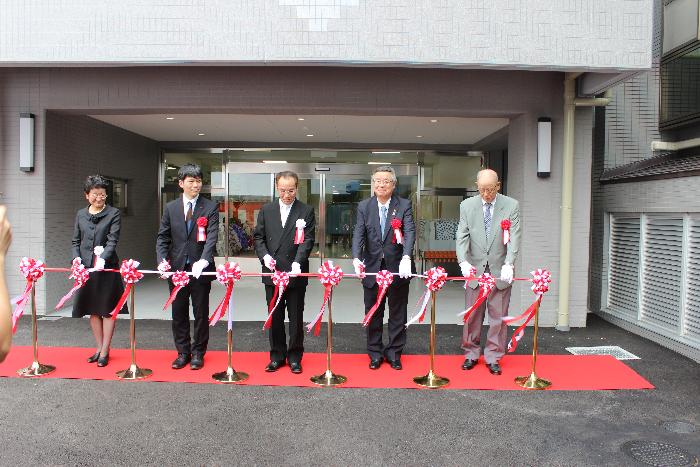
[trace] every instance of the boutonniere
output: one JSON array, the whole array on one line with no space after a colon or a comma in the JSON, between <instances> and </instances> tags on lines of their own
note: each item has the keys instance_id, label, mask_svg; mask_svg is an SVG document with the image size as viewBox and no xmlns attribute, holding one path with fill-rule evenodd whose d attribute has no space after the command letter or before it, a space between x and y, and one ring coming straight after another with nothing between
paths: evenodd
<instances>
[{"instance_id":1,"label":"boutonniere","mask_svg":"<svg viewBox=\"0 0 700 467\"><path fill-rule=\"evenodd\" d=\"M403 242L402 225L402 221L395 217L391 221L391 227L394 233L392 243L402 244Z\"/></svg>"},{"instance_id":2,"label":"boutonniere","mask_svg":"<svg viewBox=\"0 0 700 467\"><path fill-rule=\"evenodd\" d=\"M504 219L501 223L501 228L503 231L503 244L506 245L510 240L510 235L511 221L508 219Z\"/></svg>"},{"instance_id":3,"label":"boutonniere","mask_svg":"<svg viewBox=\"0 0 700 467\"><path fill-rule=\"evenodd\" d=\"M306 227L306 223L304 219L297 219L296 224L296 229L294 241L294 244L298 245L304 242L304 228Z\"/></svg>"},{"instance_id":4,"label":"boutonniere","mask_svg":"<svg viewBox=\"0 0 700 467\"><path fill-rule=\"evenodd\" d=\"M208 223L208 219L205 217L199 217L197 220L198 232L197 236L197 240L198 242L202 242L206 241L206 233L205 228L207 227Z\"/></svg>"}]
</instances>

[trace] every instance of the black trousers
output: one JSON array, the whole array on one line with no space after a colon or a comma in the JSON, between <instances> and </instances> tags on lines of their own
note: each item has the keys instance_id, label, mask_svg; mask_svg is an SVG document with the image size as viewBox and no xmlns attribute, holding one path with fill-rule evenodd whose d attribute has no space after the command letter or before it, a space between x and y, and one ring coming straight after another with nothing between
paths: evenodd
<instances>
[{"instance_id":1,"label":"black trousers","mask_svg":"<svg viewBox=\"0 0 700 467\"><path fill-rule=\"evenodd\" d=\"M410 281L398 281L396 277L394 281L389 287L385 296L367 327L367 351L370 358L374 360L383 357L389 360L399 359L406 343L406 329L409 288ZM371 288L363 287L364 292L365 314L369 311L376 301L379 288L376 284ZM388 342L386 346L383 345L383 320L386 301L389 305L388 331Z\"/></svg>"},{"instance_id":2,"label":"black trousers","mask_svg":"<svg viewBox=\"0 0 700 467\"><path fill-rule=\"evenodd\" d=\"M303 319L306 285L285 289L279 304L274 312L269 333L270 349L270 360L279 362L300 363L302 359L304 350L303 344L304 340L304 330ZM271 285L265 285L266 299L269 308L275 287ZM287 345L285 330L285 307L289 318L289 344Z\"/></svg>"},{"instance_id":3,"label":"black trousers","mask_svg":"<svg viewBox=\"0 0 700 467\"><path fill-rule=\"evenodd\" d=\"M172 330L176 348L179 353L198 353L203 355L207 349L209 337L209 326L208 322L209 308L209 298L211 287L211 281L203 278L197 279L191 276L189 284L181 289L172 304ZM191 344L189 310L190 297L191 298L194 318L194 338ZM169 288L171 292L174 286L169 280Z\"/></svg>"}]
</instances>

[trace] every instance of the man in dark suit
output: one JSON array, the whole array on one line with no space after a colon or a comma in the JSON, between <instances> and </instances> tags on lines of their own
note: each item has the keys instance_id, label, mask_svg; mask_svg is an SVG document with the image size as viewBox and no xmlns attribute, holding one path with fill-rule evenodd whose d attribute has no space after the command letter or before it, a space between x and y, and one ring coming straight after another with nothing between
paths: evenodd
<instances>
[{"instance_id":1,"label":"man in dark suit","mask_svg":"<svg viewBox=\"0 0 700 467\"><path fill-rule=\"evenodd\" d=\"M392 368L398 370L402 369L400 358L406 342L407 307L411 274L415 269L412 259L415 236L415 230L411 202L393 193L396 186L396 174L391 166L382 166L375 169L372 179L372 184L375 196L359 203L357 210L357 220L354 230L352 242L353 263L356 274L360 274L363 266L366 273L375 273L381 270L387 270L393 273L399 273L399 277L395 277L384 299L368 325L367 334L367 348L370 359L369 369L378 369L386 358ZM376 302L378 291L376 276L368 275L362 281L364 292L365 314L369 311ZM382 338L384 309L387 299L389 306L388 332L389 342L384 347ZM394 241L394 230L391 223L401 221L402 242Z\"/></svg>"},{"instance_id":2,"label":"man in dark suit","mask_svg":"<svg viewBox=\"0 0 700 467\"><path fill-rule=\"evenodd\" d=\"M191 271L193 276L188 285L181 290L172 304L172 329L178 355L172 364L172 368L181 369L189 363L192 370L201 369L209 338L208 316L209 312L209 297L213 276L200 276L203 271L215 271L214 259L218 234L219 217L217 204L199 195L202 185L202 172L199 166L192 164L184 164L178 172L179 185L183 190L183 196L167 204L164 210L157 238L157 257L160 262L159 270L165 270L165 265L169 263L173 272L177 270ZM190 343L189 302L191 296L194 318L194 340ZM207 223L203 228L205 234L203 239L198 234L200 222L204 223L205 218ZM170 291L175 287L169 282Z\"/></svg>"},{"instance_id":3,"label":"man in dark suit","mask_svg":"<svg viewBox=\"0 0 700 467\"><path fill-rule=\"evenodd\" d=\"M304 301L308 277L292 277L296 274L309 272L309 263L308 259L314 244L315 217L313 208L296 199L298 184L298 175L290 170L276 174L275 183L279 199L263 206L259 213L254 235L256 252L263 266L263 272L272 272L273 261L276 270L290 272L291 280L273 314L269 336L270 342L270 361L265 370L269 372L276 371L285 364L285 360L289 363L292 373L302 373L303 342L304 338L303 321ZM262 281L265 285L268 308L273 297L275 288L270 276L263 276ZM284 322L285 316L285 306L289 316L289 345L287 345ZM295 233L297 229L303 229L303 242L295 245Z\"/></svg>"}]
</instances>

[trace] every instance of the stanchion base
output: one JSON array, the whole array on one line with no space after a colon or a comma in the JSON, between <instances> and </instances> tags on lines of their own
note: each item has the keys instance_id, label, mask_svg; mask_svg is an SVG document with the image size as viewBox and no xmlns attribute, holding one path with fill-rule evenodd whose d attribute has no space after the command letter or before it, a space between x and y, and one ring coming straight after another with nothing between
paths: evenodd
<instances>
[{"instance_id":1,"label":"stanchion base","mask_svg":"<svg viewBox=\"0 0 700 467\"><path fill-rule=\"evenodd\" d=\"M413 379L414 383L420 386L433 389L438 388L445 386L449 384L449 379L435 375L431 370L427 375L423 376L414 377Z\"/></svg>"},{"instance_id":2,"label":"stanchion base","mask_svg":"<svg viewBox=\"0 0 700 467\"><path fill-rule=\"evenodd\" d=\"M44 375L55 371L55 366L42 364L35 360L30 366L17 370L17 374L22 377L35 377Z\"/></svg>"},{"instance_id":3,"label":"stanchion base","mask_svg":"<svg viewBox=\"0 0 700 467\"><path fill-rule=\"evenodd\" d=\"M230 367L225 371L212 374L212 379L218 382L223 383L236 383L244 381L248 379L249 375L244 372L237 372L232 368Z\"/></svg>"},{"instance_id":4,"label":"stanchion base","mask_svg":"<svg viewBox=\"0 0 700 467\"><path fill-rule=\"evenodd\" d=\"M131 364L130 368L116 372L116 376L120 379L132 380L143 379L148 377L152 375L152 369L140 368L136 364Z\"/></svg>"},{"instance_id":5,"label":"stanchion base","mask_svg":"<svg viewBox=\"0 0 700 467\"><path fill-rule=\"evenodd\" d=\"M524 388L529 389L541 390L550 387L552 383L545 379L540 378L533 372L528 376L524 376L516 377L514 381L518 385Z\"/></svg>"},{"instance_id":6,"label":"stanchion base","mask_svg":"<svg viewBox=\"0 0 700 467\"><path fill-rule=\"evenodd\" d=\"M340 375L333 374L331 370L328 370L322 374L311 377L310 381L318 385L327 387L339 385L344 383L347 381L347 377Z\"/></svg>"}]
</instances>

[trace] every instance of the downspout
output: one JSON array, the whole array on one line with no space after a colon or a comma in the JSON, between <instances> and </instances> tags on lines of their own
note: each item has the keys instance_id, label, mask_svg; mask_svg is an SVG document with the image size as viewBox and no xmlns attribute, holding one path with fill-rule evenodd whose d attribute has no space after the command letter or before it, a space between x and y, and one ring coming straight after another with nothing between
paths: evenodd
<instances>
[{"instance_id":1,"label":"downspout","mask_svg":"<svg viewBox=\"0 0 700 467\"><path fill-rule=\"evenodd\" d=\"M576 78L582 73L566 73L564 83L564 120L563 131L564 135L563 148L561 221L560 236L560 248L559 293L558 316L556 329L560 331L569 331L569 310L571 255L572 218L574 168L575 114L576 106L606 106L610 101L610 95L608 90L603 98L576 98Z\"/></svg>"}]
</instances>

